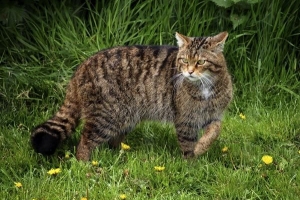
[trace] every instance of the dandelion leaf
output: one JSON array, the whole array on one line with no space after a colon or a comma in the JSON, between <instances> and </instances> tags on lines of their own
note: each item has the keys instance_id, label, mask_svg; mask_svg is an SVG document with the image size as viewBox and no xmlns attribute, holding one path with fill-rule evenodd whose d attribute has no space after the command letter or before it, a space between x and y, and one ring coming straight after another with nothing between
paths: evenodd
<instances>
[{"instance_id":1,"label":"dandelion leaf","mask_svg":"<svg viewBox=\"0 0 300 200\"><path fill-rule=\"evenodd\" d=\"M231 14L230 17L231 23L232 21L233 27L234 29L245 22L246 22L247 18L247 17L248 16L244 15Z\"/></svg>"},{"instance_id":2,"label":"dandelion leaf","mask_svg":"<svg viewBox=\"0 0 300 200\"><path fill-rule=\"evenodd\" d=\"M282 158L281 162L279 164L279 168L281 171L285 170L285 169L288 165L289 164L287 160L283 158Z\"/></svg>"},{"instance_id":3,"label":"dandelion leaf","mask_svg":"<svg viewBox=\"0 0 300 200\"><path fill-rule=\"evenodd\" d=\"M213 2L218 6L226 8L232 7L231 6L235 3L231 0L210 0Z\"/></svg>"},{"instance_id":4,"label":"dandelion leaf","mask_svg":"<svg viewBox=\"0 0 300 200\"><path fill-rule=\"evenodd\" d=\"M258 3L264 1L262 0L231 0L235 3L234 4L240 3L253 4Z\"/></svg>"}]
</instances>

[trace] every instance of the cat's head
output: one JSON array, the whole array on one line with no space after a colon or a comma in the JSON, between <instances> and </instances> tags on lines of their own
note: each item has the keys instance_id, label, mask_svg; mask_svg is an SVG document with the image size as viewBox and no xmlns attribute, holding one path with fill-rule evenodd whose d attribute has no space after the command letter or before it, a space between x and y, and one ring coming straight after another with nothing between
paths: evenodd
<instances>
[{"instance_id":1,"label":"cat's head","mask_svg":"<svg viewBox=\"0 0 300 200\"><path fill-rule=\"evenodd\" d=\"M225 41L228 35L228 32L222 32L217 35L209 37L190 37L182 35L183 34L176 33L176 37L179 48L177 59L177 64L179 72L186 78L193 82L201 82L202 84L206 81L211 81L215 77L222 71L226 70L226 63L222 52L223 50Z\"/></svg>"}]
</instances>

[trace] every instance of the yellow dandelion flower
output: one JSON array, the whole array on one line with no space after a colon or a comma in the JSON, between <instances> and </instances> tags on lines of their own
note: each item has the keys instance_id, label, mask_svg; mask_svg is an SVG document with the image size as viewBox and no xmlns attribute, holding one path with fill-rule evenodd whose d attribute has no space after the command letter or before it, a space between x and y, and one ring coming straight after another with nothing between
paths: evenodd
<instances>
[{"instance_id":1,"label":"yellow dandelion flower","mask_svg":"<svg viewBox=\"0 0 300 200\"><path fill-rule=\"evenodd\" d=\"M59 168L53 169L53 168L47 172L49 175L56 175L61 172L61 169Z\"/></svg>"},{"instance_id":2,"label":"yellow dandelion flower","mask_svg":"<svg viewBox=\"0 0 300 200\"><path fill-rule=\"evenodd\" d=\"M85 197L82 197L81 200L89 200Z\"/></svg>"},{"instance_id":3,"label":"yellow dandelion flower","mask_svg":"<svg viewBox=\"0 0 300 200\"><path fill-rule=\"evenodd\" d=\"M94 161L93 159L92 164L94 166L98 166L99 162L98 161Z\"/></svg>"},{"instance_id":4,"label":"yellow dandelion flower","mask_svg":"<svg viewBox=\"0 0 300 200\"><path fill-rule=\"evenodd\" d=\"M124 143L121 143L121 146L122 150L129 150L130 148L130 146Z\"/></svg>"},{"instance_id":5,"label":"yellow dandelion flower","mask_svg":"<svg viewBox=\"0 0 300 200\"><path fill-rule=\"evenodd\" d=\"M298 152L300 155L300 150Z\"/></svg>"},{"instance_id":6,"label":"yellow dandelion flower","mask_svg":"<svg viewBox=\"0 0 300 200\"><path fill-rule=\"evenodd\" d=\"M240 113L239 117L244 120L246 119L246 116L242 113Z\"/></svg>"},{"instance_id":7,"label":"yellow dandelion flower","mask_svg":"<svg viewBox=\"0 0 300 200\"><path fill-rule=\"evenodd\" d=\"M120 194L122 195L119 195L119 198L122 200L124 200L128 197L124 194Z\"/></svg>"},{"instance_id":8,"label":"yellow dandelion flower","mask_svg":"<svg viewBox=\"0 0 300 200\"><path fill-rule=\"evenodd\" d=\"M264 155L262 158L262 161L266 164L268 165L272 163L273 161L273 157L268 155Z\"/></svg>"},{"instance_id":9,"label":"yellow dandelion flower","mask_svg":"<svg viewBox=\"0 0 300 200\"><path fill-rule=\"evenodd\" d=\"M154 167L155 171L156 171L160 172L165 170L165 167L163 166L156 166Z\"/></svg>"},{"instance_id":10,"label":"yellow dandelion flower","mask_svg":"<svg viewBox=\"0 0 300 200\"><path fill-rule=\"evenodd\" d=\"M223 147L221 151L224 153L228 152L228 147L226 146L224 147Z\"/></svg>"},{"instance_id":11,"label":"yellow dandelion flower","mask_svg":"<svg viewBox=\"0 0 300 200\"><path fill-rule=\"evenodd\" d=\"M65 154L65 158L68 159L70 158L70 152L66 152Z\"/></svg>"},{"instance_id":12,"label":"yellow dandelion flower","mask_svg":"<svg viewBox=\"0 0 300 200\"><path fill-rule=\"evenodd\" d=\"M22 187L22 183L18 182L14 182L15 186L15 187L20 188Z\"/></svg>"}]
</instances>

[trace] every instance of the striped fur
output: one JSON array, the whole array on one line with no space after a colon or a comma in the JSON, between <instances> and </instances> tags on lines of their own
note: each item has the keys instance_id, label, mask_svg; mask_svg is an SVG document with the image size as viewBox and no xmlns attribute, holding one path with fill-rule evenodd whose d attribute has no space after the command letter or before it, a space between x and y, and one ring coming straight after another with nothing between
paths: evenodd
<instances>
[{"instance_id":1,"label":"striped fur","mask_svg":"<svg viewBox=\"0 0 300 200\"><path fill-rule=\"evenodd\" d=\"M212 37L197 37L193 38L176 34L179 47L167 46L139 46L117 47L101 51L88 59L78 67L68 86L64 102L60 109L53 117L34 129L31 136L31 143L36 152L46 155L53 154L60 143L73 133L80 119L85 121L76 155L78 160L88 160L93 149L102 143L107 142L113 147L118 147L125 136L129 132L142 120L157 120L173 122L177 131L178 141L183 153L187 157L204 154L219 134L222 114L232 98L232 89L231 80L227 70L226 63L222 51L228 33L224 32ZM205 129L203 136L198 140L198 133L201 128Z\"/></svg>"}]
</instances>

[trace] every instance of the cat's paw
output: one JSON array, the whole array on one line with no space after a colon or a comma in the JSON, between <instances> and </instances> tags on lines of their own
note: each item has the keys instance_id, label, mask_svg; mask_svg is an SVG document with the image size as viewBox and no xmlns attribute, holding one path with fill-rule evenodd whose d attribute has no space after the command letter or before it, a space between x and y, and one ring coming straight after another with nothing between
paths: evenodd
<instances>
[{"instance_id":1,"label":"cat's paw","mask_svg":"<svg viewBox=\"0 0 300 200\"><path fill-rule=\"evenodd\" d=\"M183 152L183 158L186 159L190 159L195 158L195 155L193 151L189 151L187 152Z\"/></svg>"}]
</instances>

